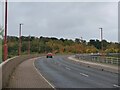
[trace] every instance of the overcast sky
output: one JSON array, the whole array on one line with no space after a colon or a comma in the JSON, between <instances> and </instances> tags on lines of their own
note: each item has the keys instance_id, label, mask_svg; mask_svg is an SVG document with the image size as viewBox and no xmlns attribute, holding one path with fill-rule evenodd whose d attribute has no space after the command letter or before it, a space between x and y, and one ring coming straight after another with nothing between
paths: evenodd
<instances>
[{"instance_id":1,"label":"overcast sky","mask_svg":"<svg viewBox=\"0 0 120 90\"><path fill-rule=\"evenodd\" d=\"M9 2L8 5L8 35L13 35L18 36L19 24L19 23L23 23L24 24L22 27L22 35L26 35L26 36L30 35L39 36L46 36L51 37L64 38L73 39L83 37L83 39L87 40L94 39L100 39L100 29L98 28L102 27L103 29L103 38L109 41L118 41L118 3L116 2ZM1 4L0 7L1 9Z\"/></svg>"}]
</instances>

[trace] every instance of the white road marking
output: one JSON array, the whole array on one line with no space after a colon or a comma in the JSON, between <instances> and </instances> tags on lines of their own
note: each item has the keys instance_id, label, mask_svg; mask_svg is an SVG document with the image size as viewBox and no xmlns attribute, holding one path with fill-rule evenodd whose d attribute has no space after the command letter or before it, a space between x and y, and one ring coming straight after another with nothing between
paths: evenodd
<instances>
[{"instance_id":1,"label":"white road marking","mask_svg":"<svg viewBox=\"0 0 120 90\"><path fill-rule=\"evenodd\" d=\"M81 75L86 76L84 77L89 77L89 75L82 73L78 73Z\"/></svg>"},{"instance_id":2,"label":"white road marking","mask_svg":"<svg viewBox=\"0 0 120 90\"><path fill-rule=\"evenodd\" d=\"M66 67L64 67L68 70L72 70L70 68Z\"/></svg>"},{"instance_id":3,"label":"white road marking","mask_svg":"<svg viewBox=\"0 0 120 90\"><path fill-rule=\"evenodd\" d=\"M112 86L117 87L119 87L120 89L120 86L115 84Z\"/></svg>"},{"instance_id":4,"label":"white road marking","mask_svg":"<svg viewBox=\"0 0 120 90\"><path fill-rule=\"evenodd\" d=\"M46 79L45 78L38 70L35 66L33 61L33 65L38 74L47 82L50 86L56 90L54 86Z\"/></svg>"}]
</instances>

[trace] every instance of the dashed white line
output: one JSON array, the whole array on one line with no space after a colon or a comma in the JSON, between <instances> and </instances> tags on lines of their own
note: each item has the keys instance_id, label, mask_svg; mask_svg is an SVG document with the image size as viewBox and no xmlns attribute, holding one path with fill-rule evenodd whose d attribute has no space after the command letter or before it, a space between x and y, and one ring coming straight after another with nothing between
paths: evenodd
<instances>
[{"instance_id":1,"label":"dashed white line","mask_svg":"<svg viewBox=\"0 0 120 90\"><path fill-rule=\"evenodd\" d=\"M89 75L82 73L78 73L81 75L86 76L84 77L89 77Z\"/></svg>"},{"instance_id":2,"label":"dashed white line","mask_svg":"<svg viewBox=\"0 0 120 90\"><path fill-rule=\"evenodd\" d=\"M120 88L120 86L115 84L112 86L119 88Z\"/></svg>"},{"instance_id":3,"label":"dashed white line","mask_svg":"<svg viewBox=\"0 0 120 90\"><path fill-rule=\"evenodd\" d=\"M64 67L68 70L72 70L70 68L66 67Z\"/></svg>"}]
</instances>

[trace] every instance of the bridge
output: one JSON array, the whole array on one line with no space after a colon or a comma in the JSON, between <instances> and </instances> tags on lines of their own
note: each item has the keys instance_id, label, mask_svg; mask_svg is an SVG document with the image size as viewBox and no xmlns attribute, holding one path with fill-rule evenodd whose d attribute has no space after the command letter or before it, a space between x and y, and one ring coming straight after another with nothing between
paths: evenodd
<instances>
[{"instance_id":1,"label":"bridge","mask_svg":"<svg viewBox=\"0 0 120 90\"><path fill-rule=\"evenodd\" d=\"M70 53L73 49L72 53L83 53L81 54L69 55L54 55L53 58L46 58L46 55L36 54L31 54L30 51L30 35L27 41L28 45L26 44L26 50L29 49L23 53L28 52L28 55L22 55L21 50L22 43L21 34L21 30L23 23L19 23L19 39L15 41L18 42L12 47L11 52L15 51L13 49L15 45L16 47L18 43L19 40L18 51L18 56L13 57L8 59L7 34L7 25L8 27L7 20L8 22L7 17L10 13L7 16L7 0L5 2L5 35L3 35L3 30L1 28L0 36L1 40L3 40L2 36L4 36L4 50L3 48L4 54L3 52L4 57L2 58L5 60L0 61L0 90L13 89L29 89L33 88L40 89L50 89L55 90L72 88L73 89L95 89L99 90L100 89L119 90L120 86L119 79L119 70L120 58L114 57L108 57L103 55L103 51L107 50L106 51L107 53L112 51L110 46L108 49L104 49L104 43L108 45L109 44L107 41L103 40L103 28L99 28L101 32L101 41L97 40L92 40L89 42L89 46L88 48L88 43L81 38L82 39L75 39L75 41L65 39L65 40L63 38L58 40L59 39L53 38L49 39L50 41L48 44L50 44L50 46L54 46L53 43L55 43L55 42L51 42L52 39L58 41L56 41L56 46L55 47L47 48L50 50L46 51L46 47L40 52L39 51L39 47L44 48L41 46L47 45L43 43L37 48L31 48L36 52L43 53L50 52L48 51L53 52L52 49L56 53L62 53L67 49L65 48L60 48L66 46L67 46L68 51L63 54ZM76 8L74 13L72 9L70 10L73 12L67 14L63 12L61 14L58 12L58 18L49 19L53 22L54 21L53 25L51 23L50 26L53 26L57 23L58 23L56 27L59 27L64 30L68 29L69 31L78 28L87 27L86 30L90 30L90 26L87 25L82 22L79 23L80 20L81 22L81 18L74 16L74 15L78 15L85 21L87 22L88 20L84 20L88 17L89 21L93 22L93 20L96 24L97 20L103 21L103 15L100 20L100 17L95 19L95 22L93 17L89 17L93 15L94 14L89 13L88 11L86 15L85 15L86 11L86 9L84 10L85 7L81 8ZM112 45L112 43L111 42L112 48L113 46L112 52L118 53L119 49L115 46L119 44L119 43ZM94 17L102 16L100 15L104 12L99 11L99 7L96 11L97 13L100 12L100 13L101 14ZM37 13L38 11L36 7L37 12L33 15L41 15L41 13ZM39 20L37 16L38 21L35 22L39 23L44 17L43 17ZM102 55L93 54L93 53L101 52ZM29 18L28 19L29 21L32 17L32 20L36 20L33 16ZM52 10L56 12L58 11L65 11L60 9L59 9L57 10ZM58 24L59 18L60 17L61 21L60 26ZM36 42L40 41L36 39L35 45L32 47L36 47ZM54 17L54 13L48 16L50 16ZM74 18L77 23L73 23L73 22ZM38 23L38 28L35 29L41 29ZM53 27L48 27L48 30L52 28L53 30ZM30 22L30 26L31 25L35 23ZM49 5L46 4L48 10L49 6ZM79 11L85 11L78 13L77 10ZM81 13L85 13L81 17ZM66 41L66 45L64 45L64 41ZM72 43L73 43L73 46L69 47ZM108 26L108 27L111 25L105 25L105 27ZM90 54L83 54L84 53L92 53ZM67 16L68 17L62 17L59 16ZM47 20L47 18L45 18L45 23ZM68 25L64 26L67 22ZM83 23L83 25L82 26L79 24ZM43 27L47 26L43 24ZM2 49L2 45L1 43L1 47L0 49ZM105 15L109 14L110 13L106 13ZM73 15L73 16L72 17L68 15ZM89 4L93 6L95 6L91 4L92 3ZM23 19L27 18L26 19L26 21L28 16ZM55 21L52 19L56 19L56 21ZM60 46L58 45L62 42ZM62 52L57 52L60 50ZM88 4L86 5L88 6L90 5ZM86 7L87 9L90 7ZM42 15L46 15L46 13ZM87 16L85 18L83 16ZM58 28L58 32L60 29ZM92 31L94 35L94 31ZM13 53L11 55L15 56L13 54ZM23 11L24 9L20 10ZM32 11L36 10L34 9L35 10L30 10ZM92 9L89 10L90 12ZM44 23L44 19L43 22L41 23ZM77 24L78 23L78 26L76 26ZM15 53L17 56L16 51ZM41 31L40 34L42 34ZM86 36L90 34L85 35ZM46 40L48 41L46 37ZM98 7L93 7L96 8ZM115 16L117 15L112 15ZM72 26L74 27L69 27ZM89 31L84 31L87 32ZM73 32L76 33L78 32ZM60 43L57 42L59 41ZM115 50L114 47L116 48Z\"/></svg>"},{"instance_id":2,"label":"bridge","mask_svg":"<svg viewBox=\"0 0 120 90\"><path fill-rule=\"evenodd\" d=\"M85 59L85 55L80 55L78 60L78 55L56 55L52 58L46 58L46 56L44 55L25 55L23 56L17 56L13 58L9 59L4 62L0 64L0 69L1 75L0 80L1 78L0 87L1 89L10 88L49 88L53 89L66 88L104 88L118 89L119 88L118 77L118 69L117 65L113 64L109 64L94 62L89 60L87 61L81 58L84 56Z\"/></svg>"}]
</instances>

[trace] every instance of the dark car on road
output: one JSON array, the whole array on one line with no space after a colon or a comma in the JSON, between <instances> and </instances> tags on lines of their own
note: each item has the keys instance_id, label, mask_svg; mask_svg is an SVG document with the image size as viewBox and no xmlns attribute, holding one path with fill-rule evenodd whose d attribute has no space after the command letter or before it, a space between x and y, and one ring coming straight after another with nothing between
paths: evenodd
<instances>
[{"instance_id":1,"label":"dark car on road","mask_svg":"<svg viewBox=\"0 0 120 90\"><path fill-rule=\"evenodd\" d=\"M53 54L52 53L48 53L46 56L46 58L53 58Z\"/></svg>"}]
</instances>

